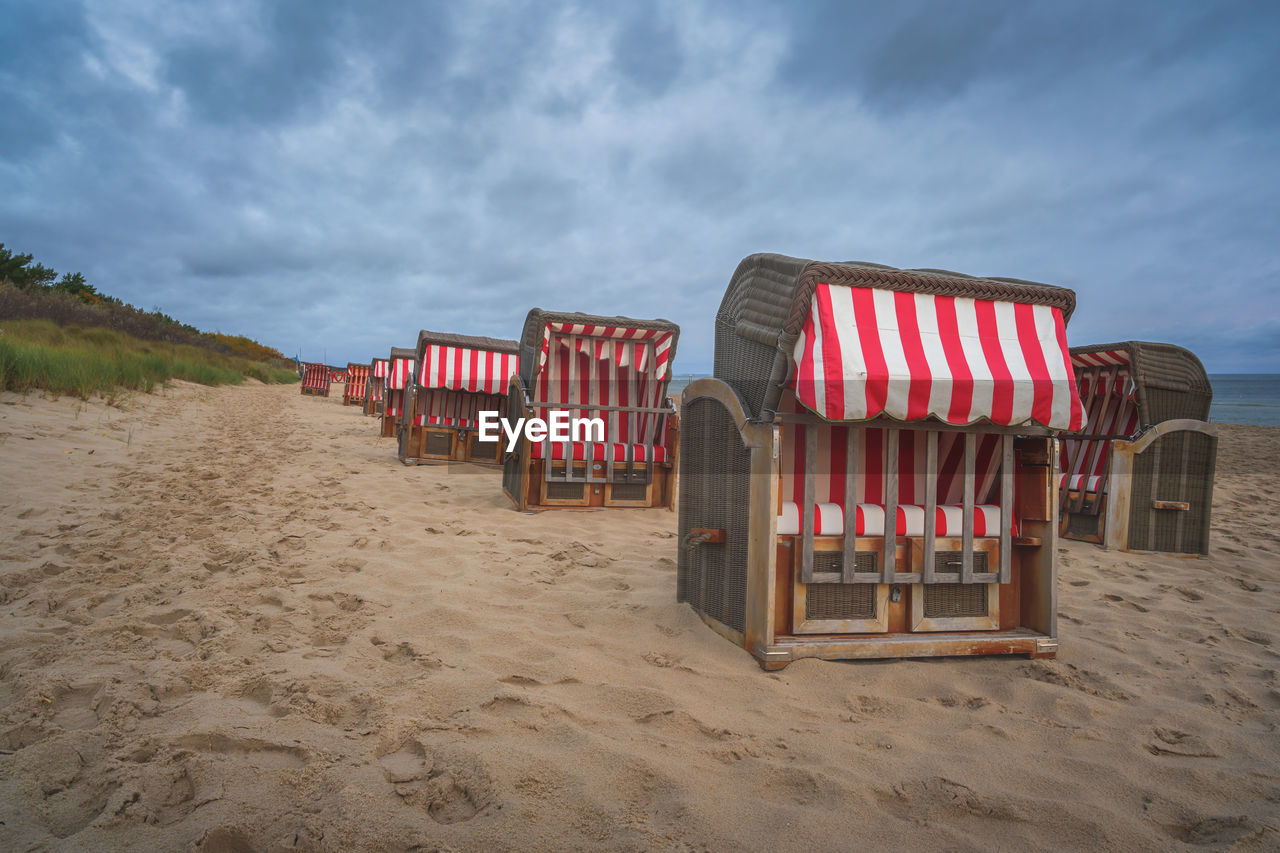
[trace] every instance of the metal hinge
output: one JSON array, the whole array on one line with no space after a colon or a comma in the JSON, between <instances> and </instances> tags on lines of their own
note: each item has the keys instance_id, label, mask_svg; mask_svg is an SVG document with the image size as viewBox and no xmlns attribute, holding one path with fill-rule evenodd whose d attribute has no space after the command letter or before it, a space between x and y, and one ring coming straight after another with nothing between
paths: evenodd
<instances>
[{"instance_id":1,"label":"metal hinge","mask_svg":"<svg viewBox=\"0 0 1280 853\"><path fill-rule=\"evenodd\" d=\"M1058 640L1051 638L1038 638L1036 642L1037 648L1037 654L1051 654L1057 652L1059 645Z\"/></svg>"}]
</instances>

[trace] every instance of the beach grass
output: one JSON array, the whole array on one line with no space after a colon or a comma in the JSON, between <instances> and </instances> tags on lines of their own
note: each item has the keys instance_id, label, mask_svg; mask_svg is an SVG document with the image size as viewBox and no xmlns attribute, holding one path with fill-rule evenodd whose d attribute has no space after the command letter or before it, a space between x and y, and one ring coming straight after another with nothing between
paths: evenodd
<instances>
[{"instance_id":1,"label":"beach grass","mask_svg":"<svg viewBox=\"0 0 1280 853\"><path fill-rule=\"evenodd\" d=\"M214 352L200 347L143 340L112 329L60 326L48 320L13 320L0 323L0 389L21 392L40 390L87 399L94 394L110 395L122 389L148 392L170 380L177 379L205 385L239 384L249 377L273 385L299 381L295 371Z\"/></svg>"}]
</instances>

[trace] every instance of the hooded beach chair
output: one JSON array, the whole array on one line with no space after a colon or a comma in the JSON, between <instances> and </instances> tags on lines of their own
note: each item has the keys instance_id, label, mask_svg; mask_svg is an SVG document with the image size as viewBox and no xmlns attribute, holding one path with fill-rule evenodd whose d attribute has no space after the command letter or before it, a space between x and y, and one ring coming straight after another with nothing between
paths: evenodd
<instances>
[{"instance_id":1,"label":"hooded beach chair","mask_svg":"<svg viewBox=\"0 0 1280 853\"><path fill-rule=\"evenodd\" d=\"M1043 657L1056 653L1057 431L1079 428L1084 418L1067 354L1064 329L1076 299L1068 289L1009 279L987 279L934 270L904 270L864 263L823 263L764 253L746 258L734 273L716 318L714 377L693 381L682 394L677 600L689 603L713 629L750 651L767 670L804 656L828 659L1022 653Z\"/></svg>"},{"instance_id":2,"label":"hooded beach chair","mask_svg":"<svg viewBox=\"0 0 1280 853\"><path fill-rule=\"evenodd\" d=\"M511 380L507 408L508 420L538 418L548 422L557 413L565 413L587 429L569 433L569 441L555 441L549 433L542 441L531 441L523 431L515 449L504 457L503 489L520 511L565 507L670 507L674 498L677 416L666 395L680 327L666 320L645 320L532 310L526 317L519 352L520 373Z\"/></svg>"},{"instance_id":3,"label":"hooded beach chair","mask_svg":"<svg viewBox=\"0 0 1280 853\"><path fill-rule=\"evenodd\" d=\"M1088 422L1083 432L1063 441L1060 489L1061 535L1124 550L1200 554L1208 553L1213 480L1216 461L1217 427L1207 422L1213 392L1200 359L1182 347L1164 343L1128 342L1070 348L1070 353Z\"/></svg>"},{"instance_id":4,"label":"hooded beach chair","mask_svg":"<svg viewBox=\"0 0 1280 853\"><path fill-rule=\"evenodd\" d=\"M363 404L363 414L381 417L383 410L388 359L374 358L368 367L368 379L366 383Z\"/></svg>"},{"instance_id":5,"label":"hooded beach chair","mask_svg":"<svg viewBox=\"0 0 1280 853\"><path fill-rule=\"evenodd\" d=\"M387 376L384 394L385 398L382 420L381 437L395 437L398 423L404 404L405 392L413 372L415 355L414 349L392 347L387 365Z\"/></svg>"},{"instance_id":6,"label":"hooded beach chair","mask_svg":"<svg viewBox=\"0 0 1280 853\"><path fill-rule=\"evenodd\" d=\"M480 441L478 434L481 412L493 412L498 419L506 414L508 384L517 371L519 345L516 341L424 331L420 332L415 357L417 366L410 380L398 428L400 460L406 464L427 461L447 461L474 462L499 465L505 440L498 426L493 441Z\"/></svg>"},{"instance_id":7,"label":"hooded beach chair","mask_svg":"<svg viewBox=\"0 0 1280 853\"><path fill-rule=\"evenodd\" d=\"M370 369L368 365L349 363L346 372L346 383L344 389L343 401L344 405L361 405L363 402Z\"/></svg>"},{"instance_id":8,"label":"hooded beach chair","mask_svg":"<svg viewBox=\"0 0 1280 853\"><path fill-rule=\"evenodd\" d=\"M327 365L316 363L303 363L304 372L301 391L302 395L328 396L331 382L331 374Z\"/></svg>"}]
</instances>

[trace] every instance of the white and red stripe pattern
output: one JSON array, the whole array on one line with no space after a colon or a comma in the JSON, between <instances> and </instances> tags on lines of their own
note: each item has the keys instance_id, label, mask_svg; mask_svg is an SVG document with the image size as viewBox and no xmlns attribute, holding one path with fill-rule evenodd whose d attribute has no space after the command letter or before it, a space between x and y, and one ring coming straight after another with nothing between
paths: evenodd
<instances>
[{"instance_id":1,"label":"white and red stripe pattern","mask_svg":"<svg viewBox=\"0 0 1280 853\"><path fill-rule=\"evenodd\" d=\"M347 386L344 396L350 398L363 397L369 372L369 367L364 365L353 365L348 365L347 372Z\"/></svg>"},{"instance_id":2,"label":"white and red stripe pattern","mask_svg":"<svg viewBox=\"0 0 1280 853\"><path fill-rule=\"evenodd\" d=\"M304 370L303 387L308 389L327 390L330 386L330 371L326 365L315 363L303 363Z\"/></svg>"},{"instance_id":3,"label":"white and red stripe pattern","mask_svg":"<svg viewBox=\"0 0 1280 853\"><path fill-rule=\"evenodd\" d=\"M385 379L387 375L388 360L379 358L374 360L372 376Z\"/></svg>"},{"instance_id":4,"label":"white and red stripe pattern","mask_svg":"<svg viewBox=\"0 0 1280 853\"><path fill-rule=\"evenodd\" d=\"M1063 442L1061 487L1076 491L1083 485L1088 492L1107 491L1111 443L1108 436L1131 438L1137 435L1140 424L1135 388L1131 375L1127 352L1114 353L1074 353L1071 358L1078 364L1080 391L1088 417L1088 428L1084 437L1067 439ZM1110 357L1097 364L1084 364L1080 358L1092 359L1100 355Z\"/></svg>"},{"instance_id":5,"label":"white and red stripe pattern","mask_svg":"<svg viewBox=\"0 0 1280 853\"><path fill-rule=\"evenodd\" d=\"M660 413L611 411L597 406L663 409L671 349L675 336L672 331L550 322L546 324L533 396L536 416L549 420L552 411L566 411L573 419L600 418L605 422L605 442L574 442L571 449L562 443L552 448L552 459L563 460L567 454L576 460L624 462L628 460L662 462L666 460L666 415ZM534 459L546 455L545 444L533 446Z\"/></svg>"},{"instance_id":6,"label":"white and red stripe pattern","mask_svg":"<svg viewBox=\"0 0 1280 853\"><path fill-rule=\"evenodd\" d=\"M407 359L397 358L389 362L387 382L387 388L395 390L402 390L406 387L414 369L414 359Z\"/></svg>"},{"instance_id":7,"label":"white and red stripe pattern","mask_svg":"<svg viewBox=\"0 0 1280 853\"><path fill-rule=\"evenodd\" d=\"M815 506L814 523L814 534L821 536L842 536L844 532L843 508L837 503L820 503ZM856 509L855 536L884 536L885 507L877 504L857 504ZM919 537L924 535L925 507L916 505L898 505L895 536ZM961 536L963 532L963 506L947 505L935 508L935 537ZM974 506L974 537L1000 536L1001 514L999 506L984 504ZM777 534L782 535L798 535L800 531L800 503L785 501L777 523Z\"/></svg>"},{"instance_id":8,"label":"white and red stripe pattern","mask_svg":"<svg viewBox=\"0 0 1280 853\"><path fill-rule=\"evenodd\" d=\"M568 442L572 447L571 454L574 461L597 462L606 462L610 453L614 462L625 462L629 448L631 455L631 459L637 462L647 462L650 448L643 444L634 444L629 447L623 443L589 442ZM563 461L568 450L565 443L551 443L553 461ZM666 447L659 444L652 447L653 462L662 463L667 460ZM545 456L545 443L534 443L532 447L532 458L540 459Z\"/></svg>"},{"instance_id":9,"label":"white and red stripe pattern","mask_svg":"<svg viewBox=\"0 0 1280 853\"><path fill-rule=\"evenodd\" d=\"M506 394L509 381L518 371L518 355L511 353L501 353L478 349L429 344L425 347L418 382L423 388L446 389L495 395Z\"/></svg>"},{"instance_id":10,"label":"white and red stripe pattern","mask_svg":"<svg viewBox=\"0 0 1280 853\"><path fill-rule=\"evenodd\" d=\"M834 285L819 283L793 354L797 367L791 383L802 405L831 421L860 421L885 415L907 422L933 417L950 424L965 425L981 421L1007 426L1035 423L1054 429L1077 430L1085 421L1067 350L1064 321L1059 309L1047 306Z\"/></svg>"},{"instance_id":11,"label":"white and red stripe pattern","mask_svg":"<svg viewBox=\"0 0 1280 853\"><path fill-rule=\"evenodd\" d=\"M846 479L854 472L855 500L859 507L859 526L866 507L874 507L879 513L880 531L865 535L878 535L882 532L886 487L886 430L874 427L862 427L861 453L852 466L848 454L848 430L860 427L839 424L816 426L796 424L783 431L780 488L783 504L778 533L798 532L798 522L788 522L784 516L803 501L804 472L806 465L806 432L817 429L817 457L815 461L815 532L819 535L842 535ZM919 512L919 530L923 530L923 506L927 500L927 430L902 429L898 431L897 478L900 528L908 520L914 526ZM951 510L962 507L964 499L964 432L939 431L935 501L940 511L946 509L949 514L946 526L939 522L936 535L959 535L961 523ZM976 436L974 507L984 507L983 514L975 511L975 536L999 535L998 507L990 502L999 500L1000 434L985 433ZM1017 519L1009 520L1016 531Z\"/></svg>"},{"instance_id":12,"label":"white and red stripe pattern","mask_svg":"<svg viewBox=\"0 0 1280 853\"><path fill-rule=\"evenodd\" d=\"M673 337L673 332L651 329L641 329L626 327L600 326L552 322L547 324L544 331L539 364L540 371L546 367L553 338L558 336L564 339L571 337L612 339L619 342L632 341L653 341L656 364L655 377L660 380L666 376ZM637 349L617 345L612 349L597 347L597 358L605 359L614 358L621 365L633 357ZM643 370L647 366L642 363L637 369ZM640 356L642 360L644 348L640 348ZM581 342L579 347L586 347Z\"/></svg>"},{"instance_id":13,"label":"white and red stripe pattern","mask_svg":"<svg viewBox=\"0 0 1280 853\"><path fill-rule=\"evenodd\" d=\"M384 410L384 417L397 417L402 413L404 394L404 390L387 389Z\"/></svg>"},{"instance_id":14,"label":"white and red stripe pattern","mask_svg":"<svg viewBox=\"0 0 1280 853\"><path fill-rule=\"evenodd\" d=\"M1083 368L1118 365L1126 365L1130 363L1130 356L1128 350L1102 350L1094 352L1071 352L1070 357L1074 367Z\"/></svg>"},{"instance_id":15,"label":"white and red stripe pattern","mask_svg":"<svg viewBox=\"0 0 1280 853\"><path fill-rule=\"evenodd\" d=\"M414 426L443 426L470 429L477 429L480 424L480 411L505 411L505 396L468 393L436 388L425 390L420 398L422 411L414 415Z\"/></svg>"}]
</instances>

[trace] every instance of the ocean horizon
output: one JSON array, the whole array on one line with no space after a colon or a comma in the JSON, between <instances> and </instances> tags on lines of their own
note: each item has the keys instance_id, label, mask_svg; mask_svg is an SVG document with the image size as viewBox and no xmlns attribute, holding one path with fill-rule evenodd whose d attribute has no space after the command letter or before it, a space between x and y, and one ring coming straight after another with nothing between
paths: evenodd
<instances>
[{"instance_id":1,"label":"ocean horizon","mask_svg":"<svg viewBox=\"0 0 1280 853\"><path fill-rule=\"evenodd\" d=\"M1280 426L1280 374L1209 374L1214 393L1210 413L1210 422L1262 426ZM691 381L711 374L689 373L674 373L669 387L670 393L680 393Z\"/></svg>"}]
</instances>

